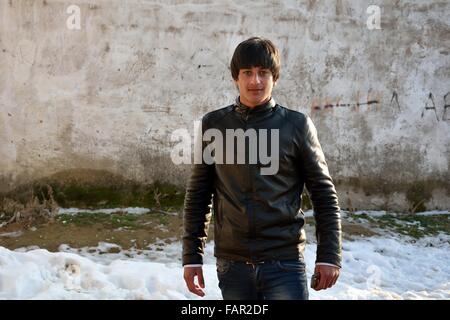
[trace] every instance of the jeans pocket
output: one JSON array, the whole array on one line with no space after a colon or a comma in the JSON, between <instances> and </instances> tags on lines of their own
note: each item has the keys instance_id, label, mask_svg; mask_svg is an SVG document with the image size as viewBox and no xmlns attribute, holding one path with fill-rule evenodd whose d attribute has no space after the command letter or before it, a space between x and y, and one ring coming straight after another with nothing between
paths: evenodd
<instances>
[{"instance_id":1,"label":"jeans pocket","mask_svg":"<svg viewBox=\"0 0 450 320\"><path fill-rule=\"evenodd\" d=\"M220 276L224 275L230 270L231 266L231 261L226 259L221 258L217 258L216 265L217 272Z\"/></svg>"},{"instance_id":2,"label":"jeans pocket","mask_svg":"<svg viewBox=\"0 0 450 320\"><path fill-rule=\"evenodd\" d=\"M277 262L277 265L280 270L287 272L304 272L305 270L305 265L304 261L300 260L281 260Z\"/></svg>"}]
</instances>

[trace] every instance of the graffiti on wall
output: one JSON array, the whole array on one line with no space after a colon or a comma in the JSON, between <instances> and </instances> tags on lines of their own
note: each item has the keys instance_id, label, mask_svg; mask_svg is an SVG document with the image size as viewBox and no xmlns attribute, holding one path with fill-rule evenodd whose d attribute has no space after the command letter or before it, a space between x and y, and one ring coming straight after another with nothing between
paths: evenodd
<instances>
[{"instance_id":1,"label":"graffiti on wall","mask_svg":"<svg viewBox=\"0 0 450 320\"><path fill-rule=\"evenodd\" d=\"M381 106L382 96L381 92L373 92L368 94L366 99L359 99L359 94L357 94L356 102L350 103L344 103L340 102L340 98L334 100L327 97L323 100L313 99L311 106L311 113L319 112L325 110L331 110L337 108L352 108L353 111L359 111L359 107L365 106L369 107L374 106ZM441 118L439 118L439 104L436 106L435 98L431 92L430 92L421 113L421 118L423 118L427 112L433 112L437 121L443 120L444 121L450 121L450 92L446 93L443 98L443 109ZM393 91L391 99L390 98L389 108L393 108L401 111L398 94L396 91Z\"/></svg>"},{"instance_id":2,"label":"graffiti on wall","mask_svg":"<svg viewBox=\"0 0 450 320\"><path fill-rule=\"evenodd\" d=\"M378 104L380 102L377 100L370 100L365 102L347 103L341 103L337 102L336 104L328 103L321 106L322 105L314 105L313 108L314 111L318 111L324 109L343 107L358 107L366 105Z\"/></svg>"},{"instance_id":3,"label":"graffiti on wall","mask_svg":"<svg viewBox=\"0 0 450 320\"><path fill-rule=\"evenodd\" d=\"M343 103L341 102L341 98L334 99L325 98L323 104L319 101L313 101L311 108L313 112L324 110L330 110L336 108L357 108L364 106L376 106L380 104L382 93L380 92L368 92L366 99L360 99L360 95L358 91L355 98L356 102L348 103L349 102Z\"/></svg>"},{"instance_id":4,"label":"graffiti on wall","mask_svg":"<svg viewBox=\"0 0 450 320\"><path fill-rule=\"evenodd\" d=\"M449 121L450 119L450 111L447 110L450 108L450 92L448 92L444 97L444 110L442 118L443 121Z\"/></svg>"},{"instance_id":5,"label":"graffiti on wall","mask_svg":"<svg viewBox=\"0 0 450 320\"><path fill-rule=\"evenodd\" d=\"M401 110L400 105L398 101L398 95L396 91L394 91L390 102L390 108L392 108L394 104L395 105L396 105L398 110L400 111Z\"/></svg>"},{"instance_id":6,"label":"graffiti on wall","mask_svg":"<svg viewBox=\"0 0 450 320\"><path fill-rule=\"evenodd\" d=\"M426 111L433 111L436 117L436 120L439 121L438 114L437 116L436 106L434 100L434 98L431 92L430 92L424 108L422 111L421 118L423 118Z\"/></svg>"},{"instance_id":7,"label":"graffiti on wall","mask_svg":"<svg viewBox=\"0 0 450 320\"><path fill-rule=\"evenodd\" d=\"M375 106L379 104L381 100L382 92L369 92L365 100L360 100L359 95L360 97L359 91L356 96L357 102L351 103L341 103L340 98L337 98L336 101L327 97L323 100L324 102L322 105L321 101L313 100L312 107L312 112L315 112L323 110L329 110L335 108L353 108L358 109L362 106Z\"/></svg>"}]
</instances>

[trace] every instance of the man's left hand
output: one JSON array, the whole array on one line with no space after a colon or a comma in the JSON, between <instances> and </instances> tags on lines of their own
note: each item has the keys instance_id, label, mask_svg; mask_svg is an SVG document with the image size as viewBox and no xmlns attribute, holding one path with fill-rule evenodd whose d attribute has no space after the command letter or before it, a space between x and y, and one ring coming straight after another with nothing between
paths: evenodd
<instances>
[{"instance_id":1,"label":"man's left hand","mask_svg":"<svg viewBox=\"0 0 450 320\"><path fill-rule=\"evenodd\" d=\"M339 267L335 266L323 265L316 265L315 268L315 273L320 273L320 277L318 285L313 289L317 291L330 288L335 284L339 276L340 272L340 271Z\"/></svg>"}]
</instances>

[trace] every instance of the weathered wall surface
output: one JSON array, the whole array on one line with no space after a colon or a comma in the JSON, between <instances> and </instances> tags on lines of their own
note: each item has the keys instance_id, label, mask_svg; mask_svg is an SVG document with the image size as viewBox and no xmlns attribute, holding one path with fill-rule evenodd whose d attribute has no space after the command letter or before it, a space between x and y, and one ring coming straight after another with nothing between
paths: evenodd
<instances>
[{"instance_id":1,"label":"weathered wall surface","mask_svg":"<svg viewBox=\"0 0 450 320\"><path fill-rule=\"evenodd\" d=\"M84 168L105 170L145 183L157 179L183 185L190 169L188 165L174 166L169 157L171 132L179 127L193 130L193 121L205 113L231 103L237 93L232 83L228 65L235 46L248 37L258 35L272 39L282 52L282 75L273 95L279 103L310 115L318 128L320 139L339 193L342 207L406 210L422 199L427 209L448 209L450 205L450 4L446 1L308 1L154 1L134 0L122 1L0 0L0 192L10 190L20 184L65 170ZM381 30L369 30L366 24L369 14L365 11L371 3L381 7ZM72 13L66 11L71 4L80 7L80 29L70 30L66 24Z\"/></svg>"}]
</instances>

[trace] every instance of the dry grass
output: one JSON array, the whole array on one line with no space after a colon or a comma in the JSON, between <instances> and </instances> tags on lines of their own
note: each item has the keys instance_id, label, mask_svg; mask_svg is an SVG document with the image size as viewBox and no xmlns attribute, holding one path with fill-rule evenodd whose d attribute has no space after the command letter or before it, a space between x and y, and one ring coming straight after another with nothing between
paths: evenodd
<instances>
[{"instance_id":1,"label":"dry grass","mask_svg":"<svg viewBox=\"0 0 450 320\"><path fill-rule=\"evenodd\" d=\"M40 198L33 193L31 195L30 199L23 204L15 200L8 198L4 198L0 200L0 228L14 223L22 225L24 227L30 227L31 225L45 223L53 222L58 211L59 207L53 196L53 189L47 184L47 191L45 196L42 192Z\"/></svg>"}]
</instances>

